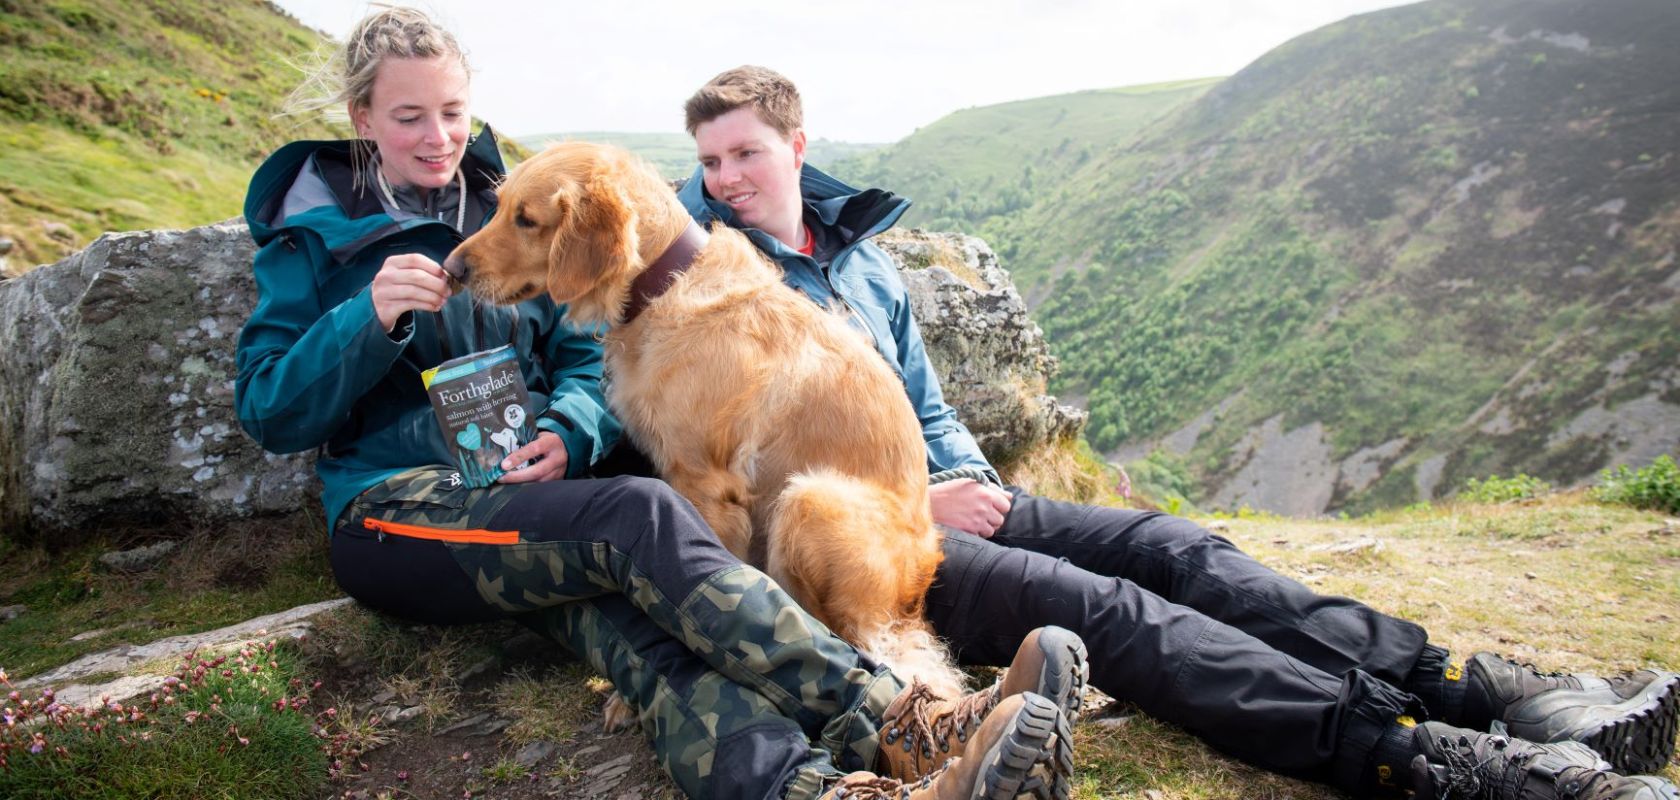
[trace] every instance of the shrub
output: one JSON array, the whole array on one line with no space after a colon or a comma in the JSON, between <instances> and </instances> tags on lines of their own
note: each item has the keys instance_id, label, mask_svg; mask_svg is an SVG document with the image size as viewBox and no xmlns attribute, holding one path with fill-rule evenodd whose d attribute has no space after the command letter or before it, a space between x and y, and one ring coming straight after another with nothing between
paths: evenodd
<instances>
[{"instance_id":1,"label":"shrub","mask_svg":"<svg viewBox=\"0 0 1680 800\"><path fill-rule=\"evenodd\" d=\"M1519 473L1509 478L1503 478L1497 475L1491 475L1486 480L1470 479L1456 497L1460 499L1473 502L1490 503L1508 502L1540 496L1551 491L1551 484L1539 478Z\"/></svg>"},{"instance_id":2,"label":"shrub","mask_svg":"<svg viewBox=\"0 0 1680 800\"><path fill-rule=\"evenodd\" d=\"M1600 485L1594 489L1594 495L1601 502L1627 505L1635 508L1656 510L1668 513L1680 513L1680 467L1670 455L1661 455L1646 467L1634 471L1627 465L1621 465L1614 470L1606 469L1601 474Z\"/></svg>"}]
</instances>

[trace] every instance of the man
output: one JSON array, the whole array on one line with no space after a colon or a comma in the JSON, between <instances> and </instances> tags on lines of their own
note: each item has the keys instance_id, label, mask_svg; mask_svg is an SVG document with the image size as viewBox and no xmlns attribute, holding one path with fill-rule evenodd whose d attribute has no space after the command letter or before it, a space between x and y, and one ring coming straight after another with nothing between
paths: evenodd
<instances>
[{"instance_id":1,"label":"man","mask_svg":"<svg viewBox=\"0 0 1680 800\"><path fill-rule=\"evenodd\" d=\"M894 264L869 238L892 226L908 203L880 190L857 191L804 163L806 140L798 91L788 79L766 68L742 67L717 75L688 100L685 111L701 165L679 194L696 220L739 228L784 271L786 282L820 304L844 306L900 376L923 425L930 471L958 478L935 483L931 492L935 520L962 533L946 537L944 563L928 599L929 618L966 661L1001 665L1034 626L1057 625L1077 632L1089 646L1092 683L1194 733L1220 749L1273 771L1330 783L1354 793L1497 798L1678 798L1680 793L1664 779L1623 775L1659 770L1673 754L1680 675L1649 669L1609 681L1585 676L1548 676L1482 652L1460 665L1420 627L1343 598L1323 597L1255 562L1228 542L1182 519L1146 512L1085 507L1038 498L1003 485L952 408L944 402ZM1484 733L1497 723L1509 736Z\"/></svg>"}]
</instances>

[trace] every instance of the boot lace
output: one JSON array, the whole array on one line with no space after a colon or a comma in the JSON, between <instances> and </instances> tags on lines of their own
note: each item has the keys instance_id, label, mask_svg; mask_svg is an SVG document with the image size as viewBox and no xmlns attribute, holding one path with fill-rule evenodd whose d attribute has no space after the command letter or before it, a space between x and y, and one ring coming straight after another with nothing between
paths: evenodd
<instances>
[{"instance_id":1,"label":"boot lace","mask_svg":"<svg viewBox=\"0 0 1680 800\"><path fill-rule=\"evenodd\" d=\"M1508 745L1508 740L1498 736L1489 737L1490 751L1486 757L1477 757L1469 737L1459 736L1455 741L1443 735L1436 740L1446 768L1446 786L1442 797L1454 800L1497 800L1503 796L1507 781L1506 776L1508 770L1486 769L1496 761Z\"/></svg>"},{"instance_id":2,"label":"boot lace","mask_svg":"<svg viewBox=\"0 0 1680 800\"><path fill-rule=\"evenodd\" d=\"M862 779L846 779L827 796L827 800L907 800L911 798L913 789L921 789L930 786L937 772L924 777L914 784L906 784L893 778L882 776L873 776Z\"/></svg>"},{"instance_id":3,"label":"boot lace","mask_svg":"<svg viewBox=\"0 0 1680 800\"><path fill-rule=\"evenodd\" d=\"M1486 738L1489 748L1486 756L1478 756L1469 738L1460 735L1454 742L1445 736L1436 739L1446 767L1445 786L1441 797L1453 800L1515 800L1524 796L1523 787L1530 777L1528 765L1541 754L1537 751L1507 754L1511 741L1498 735ZM1551 794L1554 800L1574 800L1608 795L1614 792L1614 785L1603 772L1572 766L1555 776Z\"/></svg>"},{"instance_id":4,"label":"boot lace","mask_svg":"<svg viewBox=\"0 0 1680 800\"><path fill-rule=\"evenodd\" d=\"M918 748L922 758L933 760L935 746L942 754L951 752L950 740L954 738L960 743L966 743L969 732L978 726L996 703L998 684L967 695L953 702L948 709L937 709L945 701L919 680L914 680L908 691L908 699L893 716L883 719L886 730L882 741L890 746L903 740L902 747L907 751Z\"/></svg>"}]
</instances>

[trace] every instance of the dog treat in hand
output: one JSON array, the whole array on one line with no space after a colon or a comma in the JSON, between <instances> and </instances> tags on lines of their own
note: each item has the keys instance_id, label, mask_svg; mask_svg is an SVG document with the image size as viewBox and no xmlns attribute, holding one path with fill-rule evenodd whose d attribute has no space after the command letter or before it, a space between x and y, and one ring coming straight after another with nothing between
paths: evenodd
<instances>
[{"instance_id":1,"label":"dog treat in hand","mask_svg":"<svg viewBox=\"0 0 1680 800\"><path fill-rule=\"evenodd\" d=\"M535 436L534 417L528 413L529 395L516 355L511 346L505 346L452 359L422 373L422 377L447 446L452 450L464 486L477 488L490 485L504 474L501 463L506 457Z\"/></svg>"}]
</instances>

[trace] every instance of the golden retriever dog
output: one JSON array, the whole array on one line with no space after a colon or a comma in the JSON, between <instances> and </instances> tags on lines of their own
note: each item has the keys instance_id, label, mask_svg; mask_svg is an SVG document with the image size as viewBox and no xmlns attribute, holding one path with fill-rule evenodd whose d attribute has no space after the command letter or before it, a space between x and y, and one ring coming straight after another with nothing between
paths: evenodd
<instances>
[{"instance_id":1,"label":"golden retriever dog","mask_svg":"<svg viewBox=\"0 0 1680 800\"><path fill-rule=\"evenodd\" d=\"M962 690L962 680L923 617L923 600L942 555L929 504L926 459L920 425L898 379L864 334L850 327L844 314L821 308L782 282L780 271L739 232L720 226L708 234L695 225L666 182L641 160L618 148L571 141L549 148L515 168L499 189L499 214L454 251L444 266L483 300L507 305L547 292L577 325L608 324L604 345L610 406L671 486L692 502L731 552L768 573L814 616L907 679L918 679L948 697Z\"/></svg>"}]
</instances>

